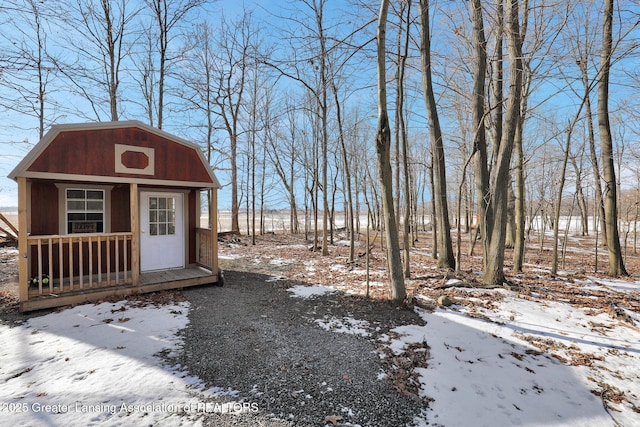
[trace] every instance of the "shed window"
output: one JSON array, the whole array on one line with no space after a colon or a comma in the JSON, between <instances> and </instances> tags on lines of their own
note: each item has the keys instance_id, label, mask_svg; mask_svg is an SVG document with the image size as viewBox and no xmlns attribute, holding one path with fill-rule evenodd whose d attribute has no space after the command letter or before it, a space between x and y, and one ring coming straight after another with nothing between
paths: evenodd
<instances>
[{"instance_id":1,"label":"shed window","mask_svg":"<svg viewBox=\"0 0 640 427\"><path fill-rule=\"evenodd\" d=\"M80 233L100 233L104 232L105 205L105 191L98 189L84 189L68 188L66 191L66 211L67 233L71 234Z\"/></svg>"},{"instance_id":2,"label":"shed window","mask_svg":"<svg viewBox=\"0 0 640 427\"><path fill-rule=\"evenodd\" d=\"M150 235L154 236L171 235L175 235L175 213L176 203L174 197L154 197L149 197L149 219Z\"/></svg>"}]
</instances>

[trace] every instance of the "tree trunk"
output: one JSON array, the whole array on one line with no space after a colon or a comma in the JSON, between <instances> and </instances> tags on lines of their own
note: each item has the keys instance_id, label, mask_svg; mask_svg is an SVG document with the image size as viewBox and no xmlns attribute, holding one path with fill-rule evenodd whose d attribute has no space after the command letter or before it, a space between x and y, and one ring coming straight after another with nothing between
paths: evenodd
<instances>
[{"instance_id":1,"label":"tree trunk","mask_svg":"<svg viewBox=\"0 0 640 427\"><path fill-rule=\"evenodd\" d=\"M603 176L605 184L604 201L606 237L609 262L608 272L610 276L617 277L628 274L624 265L619 236L618 223L616 176L613 155L613 145L609 119L608 101L610 65L612 50L612 28L614 0L605 0L604 25L600 67L600 77L598 87L598 119L603 169Z\"/></svg>"},{"instance_id":2,"label":"tree trunk","mask_svg":"<svg viewBox=\"0 0 640 427\"><path fill-rule=\"evenodd\" d=\"M319 97L320 105L322 133L321 137L322 145L322 158L321 171L323 212L322 223L323 227L322 248L322 255L329 255L328 242L328 232L329 225L328 221L329 209L328 164L328 141L329 137L328 130L328 112L327 93L328 89L327 74L327 51L325 42L323 16L323 3L320 1L320 6L315 10L318 29L318 36L320 44L320 68L319 72L320 76L321 92Z\"/></svg>"},{"instance_id":3,"label":"tree trunk","mask_svg":"<svg viewBox=\"0 0 640 427\"><path fill-rule=\"evenodd\" d=\"M445 156L439 118L433 90L431 64L430 41L429 4L428 0L420 0L421 15L421 55L423 92L428 115L434 173L434 187L435 191L433 195L435 202L438 231L438 267L443 268L455 269L455 261L450 230L451 229L448 208L447 196L446 167Z\"/></svg>"},{"instance_id":4,"label":"tree trunk","mask_svg":"<svg viewBox=\"0 0 640 427\"><path fill-rule=\"evenodd\" d=\"M555 221L553 247L553 253L551 271L552 276L557 274L558 260L558 240L560 225L559 227L562 199L562 195L566 179L566 170L570 152L571 139L575 123L581 111L577 111L576 118L569 126L567 133L565 150L561 172L561 176L559 184L558 195L555 208Z\"/></svg>"},{"instance_id":5,"label":"tree trunk","mask_svg":"<svg viewBox=\"0 0 640 427\"><path fill-rule=\"evenodd\" d=\"M341 108L338 96L337 88L335 82L332 78L332 87L336 109L338 132L341 150L342 158L344 165L344 178L346 186L345 193L346 191L345 199L346 203L345 210L345 225L348 231L350 240L349 262L352 263L355 259L355 243L354 216L353 201L351 181L351 173L349 163L348 154L345 141L344 129L342 119Z\"/></svg>"},{"instance_id":6,"label":"tree trunk","mask_svg":"<svg viewBox=\"0 0 640 427\"><path fill-rule=\"evenodd\" d=\"M438 220L436 214L436 204L434 195L435 193L434 175L433 158L431 164L429 168L430 188L431 196L431 220L432 242L432 258L437 261L438 258Z\"/></svg>"},{"instance_id":7,"label":"tree trunk","mask_svg":"<svg viewBox=\"0 0 640 427\"><path fill-rule=\"evenodd\" d=\"M483 260L485 267L489 250L488 244L492 232L493 220L492 206L489 202L491 197L489 183L489 174L484 110L485 106L485 83L487 68L486 42L483 21L481 0L471 0L470 4L472 17L474 48L474 75L472 109L472 122L474 131L473 142L473 150L476 154L475 163L479 221L477 230L483 243Z\"/></svg>"},{"instance_id":8,"label":"tree trunk","mask_svg":"<svg viewBox=\"0 0 640 427\"><path fill-rule=\"evenodd\" d=\"M515 215L516 201L514 192L511 181L508 185L507 219L505 241L505 248L515 248L516 228L516 222ZM514 142L514 148L515 146L515 140Z\"/></svg>"},{"instance_id":9,"label":"tree trunk","mask_svg":"<svg viewBox=\"0 0 640 427\"><path fill-rule=\"evenodd\" d=\"M587 65L586 61L579 61L579 65L581 70L583 86L585 91L584 97L585 101L585 113L587 121L589 136L588 134L589 150L594 178L595 196L596 208L599 214L600 227L600 231L602 235L604 244L606 245L606 231L604 205L604 201L601 184L602 180L596 148L594 127L593 122L593 114L590 99L591 88L589 84L587 72Z\"/></svg>"},{"instance_id":10,"label":"tree trunk","mask_svg":"<svg viewBox=\"0 0 640 427\"><path fill-rule=\"evenodd\" d=\"M237 137L233 134L229 134L230 138L231 180L231 218L231 232L239 232L239 213L238 190L237 163Z\"/></svg>"},{"instance_id":11,"label":"tree trunk","mask_svg":"<svg viewBox=\"0 0 640 427\"><path fill-rule=\"evenodd\" d=\"M398 71L398 99L397 108L398 130L401 140L402 159L403 181L404 214L403 221L403 238L404 260L404 277L409 279L411 275L410 256L410 248L411 250L410 237L412 232L411 221L412 216L411 211L410 177L408 151L408 140L406 126L404 118L404 86L405 66L409 48L410 36L411 0L407 0L406 38L404 42L404 51L400 56Z\"/></svg>"},{"instance_id":12,"label":"tree trunk","mask_svg":"<svg viewBox=\"0 0 640 427\"><path fill-rule=\"evenodd\" d=\"M526 197L525 190L525 165L523 145L523 137L525 121L527 110L528 99L532 77L531 62L534 55L528 55L527 59L523 59L523 89L520 110L520 115L517 126L514 143L515 155L515 168L514 173L515 189L515 237L513 255L513 272L521 272L524 263L525 243L525 229L526 225L525 204ZM523 41L527 35L529 9L528 0L524 0L522 15L521 38Z\"/></svg>"},{"instance_id":13,"label":"tree trunk","mask_svg":"<svg viewBox=\"0 0 640 427\"><path fill-rule=\"evenodd\" d=\"M513 272L521 272L524 261L525 239L525 189L524 166L523 137L523 121L521 117L516 132L515 147L515 227L516 225L513 259Z\"/></svg>"},{"instance_id":14,"label":"tree trunk","mask_svg":"<svg viewBox=\"0 0 640 427\"><path fill-rule=\"evenodd\" d=\"M507 37L510 67L510 90L506 110L506 114L503 133L496 159L495 172L493 176L492 186L494 190L492 201L494 214L494 224L490 238L488 256L485 269L482 278L483 283L489 285L501 285L504 281L504 260L508 194L506 182L509 183L510 164L514 145L515 135L520 116L520 108L522 89L522 42L519 27L519 10L518 0L508 0L506 9Z\"/></svg>"},{"instance_id":15,"label":"tree trunk","mask_svg":"<svg viewBox=\"0 0 640 427\"><path fill-rule=\"evenodd\" d=\"M570 160L572 164L575 174L575 178L576 194L578 206L580 211L581 223L581 233L583 237L589 235L588 216L588 208L583 188L582 179L582 169L581 165L579 166L577 161L576 156L571 156ZM584 144L581 148L584 149Z\"/></svg>"},{"instance_id":16,"label":"tree trunk","mask_svg":"<svg viewBox=\"0 0 640 427\"><path fill-rule=\"evenodd\" d=\"M389 276L391 283L391 299L397 302L402 302L406 296L406 292L400 255L397 227L394 214L392 183L393 179L390 161L391 136L387 111L385 46L386 36L386 28L389 0L382 0L378 19L377 34L378 109L378 126L376 136L376 148L378 159L379 173L382 195L384 222L387 244L387 259Z\"/></svg>"}]
</instances>

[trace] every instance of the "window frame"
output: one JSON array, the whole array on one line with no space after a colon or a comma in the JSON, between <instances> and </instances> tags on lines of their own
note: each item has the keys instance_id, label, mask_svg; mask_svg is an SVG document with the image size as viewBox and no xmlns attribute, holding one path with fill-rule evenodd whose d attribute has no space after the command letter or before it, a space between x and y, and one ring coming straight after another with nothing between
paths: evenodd
<instances>
[{"instance_id":1,"label":"window frame","mask_svg":"<svg viewBox=\"0 0 640 427\"><path fill-rule=\"evenodd\" d=\"M111 195L112 185L101 185L78 183L56 183L59 194L59 226L60 234L68 235L85 234L101 234L110 233L111 229L111 220L110 216L111 202ZM86 198L88 191L102 191L103 195L102 202L102 221L103 227L102 231L83 233L73 233L69 228L69 222L68 217L69 213L84 213L99 212L85 209L84 210L68 209L68 199L67 194L68 190L80 190L85 191L85 202L90 199Z\"/></svg>"},{"instance_id":2,"label":"window frame","mask_svg":"<svg viewBox=\"0 0 640 427\"><path fill-rule=\"evenodd\" d=\"M145 214L149 215L148 221L149 229L149 236L156 237L169 236L176 235L176 201L174 195L158 195L155 194L147 196L149 197L147 213ZM156 199L156 206L152 207L151 199ZM165 201L164 206L161 206L160 201L161 199ZM167 204L168 200L172 200L172 205L170 206ZM152 213L155 213L155 219L152 218ZM164 225L164 232L161 230ZM161 216L164 212L164 218Z\"/></svg>"}]
</instances>

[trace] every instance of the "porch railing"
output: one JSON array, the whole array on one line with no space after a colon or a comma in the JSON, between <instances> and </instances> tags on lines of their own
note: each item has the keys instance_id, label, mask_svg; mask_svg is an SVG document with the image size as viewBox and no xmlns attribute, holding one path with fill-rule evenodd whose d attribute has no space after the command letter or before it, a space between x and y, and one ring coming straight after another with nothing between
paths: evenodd
<instances>
[{"instance_id":1,"label":"porch railing","mask_svg":"<svg viewBox=\"0 0 640 427\"><path fill-rule=\"evenodd\" d=\"M29 269L32 274L29 283L29 295L42 295L81 290L89 288L114 286L132 283L131 262L131 246L132 232L118 233L83 234L66 235L27 236L28 254L30 258Z\"/></svg>"},{"instance_id":2,"label":"porch railing","mask_svg":"<svg viewBox=\"0 0 640 427\"><path fill-rule=\"evenodd\" d=\"M211 229L203 228L196 228L196 261L198 265L202 266L211 270L213 269L213 254L211 241L212 237Z\"/></svg>"}]
</instances>

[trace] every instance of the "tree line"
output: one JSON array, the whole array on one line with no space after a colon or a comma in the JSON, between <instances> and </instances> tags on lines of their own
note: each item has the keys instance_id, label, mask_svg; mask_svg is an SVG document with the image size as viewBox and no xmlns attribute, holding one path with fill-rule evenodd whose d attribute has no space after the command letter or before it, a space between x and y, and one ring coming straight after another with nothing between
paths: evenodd
<instances>
[{"instance_id":1,"label":"tree line","mask_svg":"<svg viewBox=\"0 0 640 427\"><path fill-rule=\"evenodd\" d=\"M265 210L286 205L290 213L288 230L310 234L314 250L328 255L339 211L344 214L352 262L363 214L374 227L384 231L394 298L404 299L404 278L410 277L410 250L420 229L429 226L433 236L433 255L440 268L460 269L462 233L467 233L482 246L484 284L503 284L506 247L513 247L513 270L523 270L526 243L534 226L549 226L554 232L553 274L557 271L560 216L577 211L583 235L597 232L608 253L608 275L626 275L621 237L625 243L631 229L635 238L640 189L637 164L640 152L633 142L639 134L636 93L640 76L634 65L638 50L640 12L634 0L576 1L530 0L471 0L459 2L428 0L295 0L265 10L259 3L242 7L204 0L68 0L53 2L6 0L0 7L0 106L6 114L2 129L42 135L51 124L62 121L136 119L183 135L200 144L230 192L231 228L240 231L240 210L247 211L245 228L253 239L265 229Z\"/></svg>"}]
</instances>

